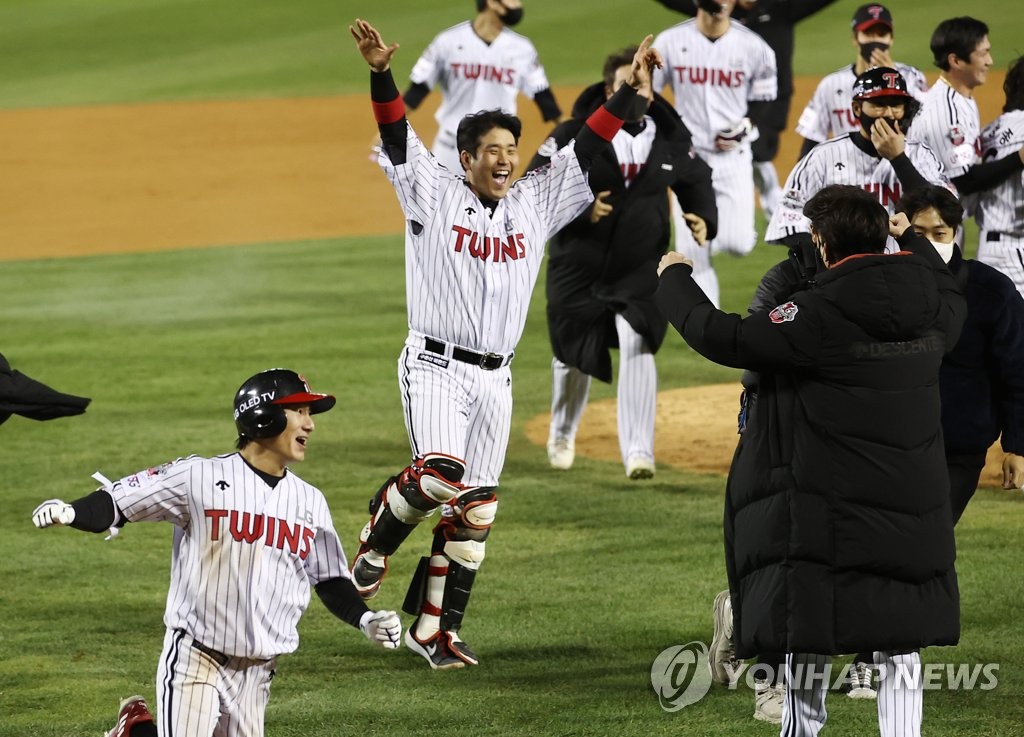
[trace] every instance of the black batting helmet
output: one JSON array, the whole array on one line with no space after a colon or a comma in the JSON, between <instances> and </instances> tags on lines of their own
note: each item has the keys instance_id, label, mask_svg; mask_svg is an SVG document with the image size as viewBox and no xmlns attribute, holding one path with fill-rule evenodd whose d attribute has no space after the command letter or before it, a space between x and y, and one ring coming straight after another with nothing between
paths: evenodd
<instances>
[{"instance_id":1,"label":"black batting helmet","mask_svg":"<svg viewBox=\"0 0 1024 737\"><path fill-rule=\"evenodd\" d=\"M322 413L331 409L336 404L336 398L331 395L313 392L303 376L287 369L273 368L259 373L247 379L237 391L234 400L234 419L239 435L251 439L273 438L283 432L287 424L285 406L308 405L312 414Z\"/></svg>"},{"instance_id":2,"label":"black batting helmet","mask_svg":"<svg viewBox=\"0 0 1024 737\"><path fill-rule=\"evenodd\" d=\"M857 76L852 88L854 100L869 100L880 97L901 97L912 98L908 90L907 83L903 76L898 70L888 67L874 67Z\"/></svg>"},{"instance_id":3,"label":"black batting helmet","mask_svg":"<svg viewBox=\"0 0 1024 737\"><path fill-rule=\"evenodd\" d=\"M900 122L900 128L903 133L907 132L914 118L920 109L920 103L909 93L906 81L902 74L896 69L888 67L874 67L857 76L853 85L853 100L875 102L884 98L897 98L904 103L904 115Z\"/></svg>"}]
</instances>

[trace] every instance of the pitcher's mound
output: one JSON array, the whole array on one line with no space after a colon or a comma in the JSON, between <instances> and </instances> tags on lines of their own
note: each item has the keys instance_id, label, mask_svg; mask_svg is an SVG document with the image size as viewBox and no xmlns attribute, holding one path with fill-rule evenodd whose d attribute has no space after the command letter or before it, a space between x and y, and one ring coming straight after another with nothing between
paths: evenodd
<instances>
[{"instance_id":1,"label":"pitcher's mound","mask_svg":"<svg viewBox=\"0 0 1024 737\"><path fill-rule=\"evenodd\" d=\"M659 466L670 466L697 472L727 474L738 439L737 424L741 387L739 382L669 390L658 393L656 420L656 461ZM614 398L591 403L586 408L576 440L576 456L621 463L616 422L616 404ZM1003 454L997 442L990 450L980 485L989 488L1001 488L1001 466ZM532 418L526 426L526 433L530 441L542 447L546 445L550 416L546 413Z\"/></svg>"}]
</instances>

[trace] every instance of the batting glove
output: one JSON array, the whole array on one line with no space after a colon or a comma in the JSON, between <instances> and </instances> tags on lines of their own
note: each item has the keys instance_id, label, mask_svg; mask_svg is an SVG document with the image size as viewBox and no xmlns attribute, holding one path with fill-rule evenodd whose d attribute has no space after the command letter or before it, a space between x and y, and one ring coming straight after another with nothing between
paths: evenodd
<instances>
[{"instance_id":1,"label":"batting glove","mask_svg":"<svg viewBox=\"0 0 1024 737\"><path fill-rule=\"evenodd\" d=\"M75 520L75 511L72 506L59 499L50 499L38 505L32 514L32 519L35 526L40 529L55 525L69 525Z\"/></svg>"},{"instance_id":2,"label":"batting glove","mask_svg":"<svg viewBox=\"0 0 1024 737\"><path fill-rule=\"evenodd\" d=\"M752 132L755 130L752 123L749 118L744 118L731 126L718 132L715 139L715 145L717 150L725 152L734 150L745 140L750 136L752 140L757 136L751 136Z\"/></svg>"},{"instance_id":3,"label":"batting glove","mask_svg":"<svg viewBox=\"0 0 1024 737\"><path fill-rule=\"evenodd\" d=\"M362 615L359 625L362 632L373 644L378 645L386 649L396 649L400 646L401 638L401 621L396 612L387 610L368 611Z\"/></svg>"}]
</instances>

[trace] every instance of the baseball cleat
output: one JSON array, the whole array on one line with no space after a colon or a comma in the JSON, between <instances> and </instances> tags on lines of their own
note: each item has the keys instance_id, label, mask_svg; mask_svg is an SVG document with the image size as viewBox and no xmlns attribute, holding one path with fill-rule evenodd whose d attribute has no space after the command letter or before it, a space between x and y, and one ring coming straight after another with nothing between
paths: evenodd
<instances>
[{"instance_id":1,"label":"baseball cleat","mask_svg":"<svg viewBox=\"0 0 1024 737\"><path fill-rule=\"evenodd\" d=\"M632 480L641 480L653 478L655 471L655 466L654 461L646 458L639 457L630 459L626 466L626 476Z\"/></svg>"},{"instance_id":2,"label":"baseball cleat","mask_svg":"<svg viewBox=\"0 0 1024 737\"><path fill-rule=\"evenodd\" d=\"M406 646L412 651L424 657L434 670L447 670L463 668L468 665L476 665L480 662L477 657L466 643L458 638L457 633L440 630L423 642L414 634L418 623L414 623L406 632L404 637Z\"/></svg>"},{"instance_id":3,"label":"baseball cleat","mask_svg":"<svg viewBox=\"0 0 1024 737\"><path fill-rule=\"evenodd\" d=\"M873 674L873 669L869 664L861 662L855 662L850 667L849 674L850 690L847 692L849 697L855 699L877 699L877 694L872 682Z\"/></svg>"},{"instance_id":4,"label":"baseball cleat","mask_svg":"<svg viewBox=\"0 0 1024 737\"><path fill-rule=\"evenodd\" d=\"M142 696L136 695L123 700L120 705L117 723L112 730L106 733L105 737L128 737L133 727L139 724L155 721Z\"/></svg>"},{"instance_id":5,"label":"baseball cleat","mask_svg":"<svg viewBox=\"0 0 1024 737\"><path fill-rule=\"evenodd\" d=\"M755 708L753 716L757 720L773 724L781 724L783 719L783 709L785 697L785 686L777 686L765 681L755 681Z\"/></svg>"},{"instance_id":6,"label":"baseball cleat","mask_svg":"<svg viewBox=\"0 0 1024 737\"><path fill-rule=\"evenodd\" d=\"M713 615L714 627L712 641L708 651L708 667L713 681L725 685L733 683L739 676L743 661L736 658L733 643L733 615L729 590L725 590L716 595L713 606Z\"/></svg>"},{"instance_id":7,"label":"baseball cleat","mask_svg":"<svg viewBox=\"0 0 1024 737\"><path fill-rule=\"evenodd\" d=\"M553 468L561 470L567 470L571 468L574 461L575 451L573 442L565 439L556 439L549 442L547 446L548 455L550 464Z\"/></svg>"}]
</instances>

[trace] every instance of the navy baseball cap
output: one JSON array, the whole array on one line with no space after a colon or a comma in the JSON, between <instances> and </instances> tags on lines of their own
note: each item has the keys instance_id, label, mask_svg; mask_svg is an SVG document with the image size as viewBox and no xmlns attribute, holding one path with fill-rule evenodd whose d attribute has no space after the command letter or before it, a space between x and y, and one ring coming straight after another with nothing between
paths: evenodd
<instances>
[{"instance_id":1,"label":"navy baseball cap","mask_svg":"<svg viewBox=\"0 0 1024 737\"><path fill-rule=\"evenodd\" d=\"M852 29L856 32L864 31L875 25L882 25L891 30L893 29L893 22L891 13L885 6L878 4L866 4L857 8L853 16L851 23Z\"/></svg>"}]
</instances>

